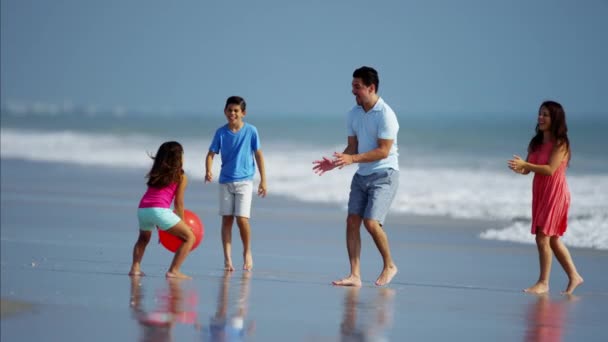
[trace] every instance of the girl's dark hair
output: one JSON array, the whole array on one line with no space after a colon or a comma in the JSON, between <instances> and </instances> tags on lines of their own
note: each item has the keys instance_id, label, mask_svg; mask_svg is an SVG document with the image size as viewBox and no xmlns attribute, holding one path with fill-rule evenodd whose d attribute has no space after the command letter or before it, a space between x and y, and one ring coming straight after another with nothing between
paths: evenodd
<instances>
[{"instance_id":1,"label":"girl's dark hair","mask_svg":"<svg viewBox=\"0 0 608 342\"><path fill-rule=\"evenodd\" d=\"M368 87L372 85L375 85L376 94L379 89L379 79L378 72L374 68L366 66L362 66L353 72L353 78L360 78L364 84Z\"/></svg>"},{"instance_id":2,"label":"girl's dark hair","mask_svg":"<svg viewBox=\"0 0 608 342\"><path fill-rule=\"evenodd\" d=\"M177 182L177 183L181 182L182 176L184 172L182 168L183 166L182 158L183 152L183 147L178 142L170 141L162 144L159 148L155 156L150 156L154 161L152 168L146 176L148 178L147 185L156 188L161 188Z\"/></svg>"},{"instance_id":3,"label":"girl's dark hair","mask_svg":"<svg viewBox=\"0 0 608 342\"><path fill-rule=\"evenodd\" d=\"M558 148L564 144L568 153L568 164L571 157L570 144L569 139L567 134L568 130L566 122L565 111L560 103L553 101L544 101L539 108L539 114L543 107L547 109L550 115L551 121L551 132L556 141ZM538 122L535 129L536 135L531 140L528 147L528 151L531 152L537 150L542 143L543 139L543 132L539 130Z\"/></svg>"}]
</instances>

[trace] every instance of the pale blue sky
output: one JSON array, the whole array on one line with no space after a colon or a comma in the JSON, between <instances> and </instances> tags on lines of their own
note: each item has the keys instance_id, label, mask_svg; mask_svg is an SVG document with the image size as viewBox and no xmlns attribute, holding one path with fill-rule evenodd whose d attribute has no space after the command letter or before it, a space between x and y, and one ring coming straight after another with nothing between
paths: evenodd
<instances>
[{"instance_id":1,"label":"pale blue sky","mask_svg":"<svg viewBox=\"0 0 608 342\"><path fill-rule=\"evenodd\" d=\"M604 103L608 96L608 1L493 0L339 1L324 0L173 1L1 0L1 103L71 103L104 107L122 106L131 109L183 111L222 111L226 96L237 94L246 97L251 111L274 114L321 114L342 113L354 104L350 89L352 71L362 65L374 66L380 73L380 93L395 110L404 112L495 113L535 111L542 100L551 98L562 102L570 113L607 112Z\"/></svg>"}]
</instances>

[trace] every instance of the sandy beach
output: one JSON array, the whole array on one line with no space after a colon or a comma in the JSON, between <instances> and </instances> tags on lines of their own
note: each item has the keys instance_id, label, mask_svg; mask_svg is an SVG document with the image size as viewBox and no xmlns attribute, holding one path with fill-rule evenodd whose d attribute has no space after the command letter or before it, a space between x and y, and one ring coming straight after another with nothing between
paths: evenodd
<instances>
[{"instance_id":1,"label":"sandy beach","mask_svg":"<svg viewBox=\"0 0 608 342\"><path fill-rule=\"evenodd\" d=\"M568 279L554 260L550 293L545 296L524 295L520 290L537 280L536 246L479 239L479 233L493 223L437 217L391 215L385 224L399 272L389 287L380 288L373 286L382 262L367 233L363 233L362 267L364 286L360 289L332 287L331 281L348 274L344 226L345 212L343 207L304 203L271 195L265 199L254 199L251 223L255 269L249 273L238 270L227 276L222 270L222 256L215 186L192 181L186 193L186 207L198 214L206 226L203 243L187 258L182 271L194 277L186 281L167 281L164 276L172 255L152 238L141 267L148 275L137 279L127 276L137 229L135 208L144 188L144 171L85 167L63 164L1 159L1 286L2 312L0 327L1 341L132 341L239 341L440 341L449 340L540 341L606 341L608 337L605 325L608 314L608 251L574 248L570 249L585 283L569 298L560 295ZM242 266L240 242L236 228L233 234L235 267Z\"/></svg>"}]
</instances>

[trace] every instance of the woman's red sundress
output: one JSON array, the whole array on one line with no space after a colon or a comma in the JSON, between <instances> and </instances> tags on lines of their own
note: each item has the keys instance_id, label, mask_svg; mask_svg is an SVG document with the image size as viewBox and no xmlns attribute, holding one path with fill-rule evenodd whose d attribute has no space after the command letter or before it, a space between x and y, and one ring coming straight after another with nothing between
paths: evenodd
<instances>
[{"instance_id":1,"label":"woman's red sundress","mask_svg":"<svg viewBox=\"0 0 608 342\"><path fill-rule=\"evenodd\" d=\"M550 236L563 235L567 228L567 219L571 199L570 193L566 179L566 170L569 158L565 158L555 171L552 176L548 176L535 173L533 181L532 196L532 220L531 233L536 234L538 228L544 234ZM547 142L539 146L536 151L529 153L528 162L539 165L545 165L549 164L549 160L554 146L554 142Z\"/></svg>"}]
</instances>

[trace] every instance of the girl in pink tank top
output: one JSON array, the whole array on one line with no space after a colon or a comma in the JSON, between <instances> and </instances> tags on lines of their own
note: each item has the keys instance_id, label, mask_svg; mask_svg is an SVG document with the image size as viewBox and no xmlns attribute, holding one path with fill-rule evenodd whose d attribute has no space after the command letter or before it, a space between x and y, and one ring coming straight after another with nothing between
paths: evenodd
<instances>
[{"instance_id":1,"label":"girl in pink tank top","mask_svg":"<svg viewBox=\"0 0 608 342\"><path fill-rule=\"evenodd\" d=\"M562 294L571 294L577 286L583 283L583 279L577 271L567 247L561 242L560 237L565 233L567 226L567 219L570 202L570 194L566 179L566 171L571 155L564 108L558 103L553 101L546 101L539 108L536 134L530 141L526 161L515 155L508 163L510 169L517 173L524 175L534 172L532 195L532 234L536 234L536 243L539 254L540 272L538 281L532 286L523 291L537 294L549 292L549 281L552 259L554 254L569 278L568 285Z\"/></svg>"},{"instance_id":2,"label":"girl in pink tank top","mask_svg":"<svg viewBox=\"0 0 608 342\"><path fill-rule=\"evenodd\" d=\"M183 241L181 245L176 251L172 262L166 274L167 278L191 278L180 271L181 265L189 253L195 241L195 236L191 229L184 221L184 194L188 180L182 168L183 162L183 148L178 142L170 141L162 144L153 158L153 165L147 176L148 189L140 201L138 209L139 231L139 236L133 248L133 261L129 275L134 276L143 276L140 265L147 245L151 239L152 231L156 227L176 236ZM174 205L174 212L170 209L172 201Z\"/></svg>"}]
</instances>

